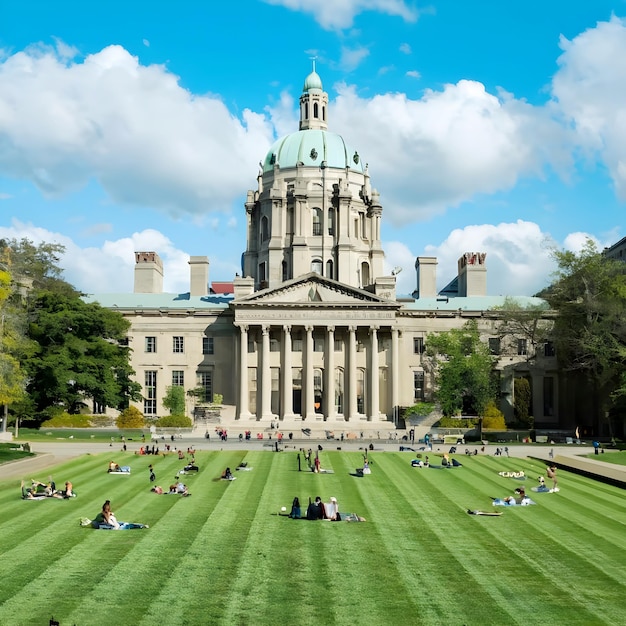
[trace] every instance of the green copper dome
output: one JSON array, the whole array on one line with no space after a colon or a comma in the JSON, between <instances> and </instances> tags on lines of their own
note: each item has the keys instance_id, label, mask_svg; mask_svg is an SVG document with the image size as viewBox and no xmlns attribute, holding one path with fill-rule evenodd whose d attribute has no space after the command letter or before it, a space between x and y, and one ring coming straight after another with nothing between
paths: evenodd
<instances>
[{"instance_id":1,"label":"green copper dome","mask_svg":"<svg viewBox=\"0 0 626 626\"><path fill-rule=\"evenodd\" d=\"M299 162L308 167L321 167L324 162L324 167L344 169L348 168L363 174L365 170L364 165L358 153L346 144L340 135L324 130L309 129L296 132L281 138L275 142L269 150L263 163L263 171L268 172L273 170L275 163L282 169L295 168Z\"/></svg>"},{"instance_id":2,"label":"green copper dome","mask_svg":"<svg viewBox=\"0 0 626 626\"><path fill-rule=\"evenodd\" d=\"M305 79L303 88L303 92L307 92L311 89L323 90L322 82L320 76L313 70Z\"/></svg>"}]
</instances>

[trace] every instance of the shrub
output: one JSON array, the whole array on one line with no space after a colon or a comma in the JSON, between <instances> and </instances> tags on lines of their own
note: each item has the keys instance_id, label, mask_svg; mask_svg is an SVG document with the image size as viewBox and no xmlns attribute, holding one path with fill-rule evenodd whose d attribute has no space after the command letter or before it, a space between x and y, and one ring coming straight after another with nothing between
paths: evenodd
<instances>
[{"instance_id":1,"label":"shrub","mask_svg":"<svg viewBox=\"0 0 626 626\"><path fill-rule=\"evenodd\" d=\"M82 414L69 414L66 412L62 412L54 415L49 419L40 424L42 428L87 428L92 427L91 416Z\"/></svg>"},{"instance_id":2,"label":"shrub","mask_svg":"<svg viewBox=\"0 0 626 626\"><path fill-rule=\"evenodd\" d=\"M420 416L421 417L426 416L433 412L435 408L435 403L419 402L412 406L406 408L404 413L404 417L408 417L412 415Z\"/></svg>"},{"instance_id":3,"label":"shrub","mask_svg":"<svg viewBox=\"0 0 626 626\"><path fill-rule=\"evenodd\" d=\"M142 412L134 406L130 406L122 411L116 420L116 424L119 429L140 428L144 427L144 416Z\"/></svg>"},{"instance_id":4,"label":"shrub","mask_svg":"<svg viewBox=\"0 0 626 626\"><path fill-rule=\"evenodd\" d=\"M478 423L478 418L443 417L438 421L438 426L444 428L470 428L476 426Z\"/></svg>"},{"instance_id":5,"label":"shrub","mask_svg":"<svg viewBox=\"0 0 626 626\"><path fill-rule=\"evenodd\" d=\"M213 395L213 404L218 405L222 405L223 403L223 394L215 393Z\"/></svg>"},{"instance_id":6,"label":"shrub","mask_svg":"<svg viewBox=\"0 0 626 626\"><path fill-rule=\"evenodd\" d=\"M167 416L164 416L158 419L154 424L159 427L180 428L192 428L192 422L190 418L184 415L171 415Z\"/></svg>"},{"instance_id":7,"label":"shrub","mask_svg":"<svg viewBox=\"0 0 626 626\"><path fill-rule=\"evenodd\" d=\"M497 408L494 401L490 401L485 410L483 418L483 428L495 430L507 430L507 428L503 413Z\"/></svg>"},{"instance_id":8,"label":"shrub","mask_svg":"<svg viewBox=\"0 0 626 626\"><path fill-rule=\"evenodd\" d=\"M166 394L162 400L163 406L169 410L171 415L179 415L184 413L185 409L185 392L183 387L178 385L174 385L166 387Z\"/></svg>"}]
</instances>

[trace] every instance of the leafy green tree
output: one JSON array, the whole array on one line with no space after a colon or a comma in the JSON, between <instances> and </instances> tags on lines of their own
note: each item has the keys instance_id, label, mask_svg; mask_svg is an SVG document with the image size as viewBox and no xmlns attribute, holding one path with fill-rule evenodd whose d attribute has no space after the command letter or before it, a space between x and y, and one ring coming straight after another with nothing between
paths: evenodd
<instances>
[{"instance_id":1,"label":"leafy green tree","mask_svg":"<svg viewBox=\"0 0 626 626\"><path fill-rule=\"evenodd\" d=\"M594 413L594 430L599 433L599 424L619 400L626 395L626 263L608 258L598 250L594 242L588 239L580 253L554 250L553 254L558 266L553 284L541 294L558 314L555 321L554 336L560 367L574 378L575 392L584 389L586 397L577 404ZM585 406L583 400L591 399L590 404Z\"/></svg>"},{"instance_id":2,"label":"leafy green tree","mask_svg":"<svg viewBox=\"0 0 626 626\"><path fill-rule=\"evenodd\" d=\"M169 410L171 415L185 415L185 392L183 387L179 385L173 385L166 388L166 394L162 400L163 406Z\"/></svg>"},{"instance_id":3,"label":"leafy green tree","mask_svg":"<svg viewBox=\"0 0 626 626\"><path fill-rule=\"evenodd\" d=\"M27 342L24 331L25 325L25 313L18 305L19 301L10 268L4 261L0 261L0 406L3 412L0 417L2 421L1 432L6 431L8 419L8 407L22 399L25 394L25 388L26 376L20 362L20 357L27 348Z\"/></svg>"},{"instance_id":4,"label":"leafy green tree","mask_svg":"<svg viewBox=\"0 0 626 626\"><path fill-rule=\"evenodd\" d=\"M62 406L68 413L78 413L85 405L85 400L92 399L94 413L100 412L106 407L124 409L129 399L137 401L141 399L139 384L131 380L132 370L129 363L129 348L125 344L129 322L116 312L111 311L93 303L86 303L77 296L43 291L34 299L29 330L31 339L35 341L37 346L35 353L26 365L29 376L28 391L35 403L37 411L44 412Z\"/></svg>"},{"instance_id":5,"label":"leafy green tree","mask_svg":"<svg viewBox=\"0 0 626 626\"><path fill-rule=\"evenodd\" d=\"M496 360L490 353L488 346L480 340L480 334L475 320L470 320L460 329L455 329L437 334L429 334L426 342L428 355L434 361L437 396L444 416L451 416L463 413L473 413L482 416L489 401L496 397L492 374Z\"/></svg>"}]
</instances>

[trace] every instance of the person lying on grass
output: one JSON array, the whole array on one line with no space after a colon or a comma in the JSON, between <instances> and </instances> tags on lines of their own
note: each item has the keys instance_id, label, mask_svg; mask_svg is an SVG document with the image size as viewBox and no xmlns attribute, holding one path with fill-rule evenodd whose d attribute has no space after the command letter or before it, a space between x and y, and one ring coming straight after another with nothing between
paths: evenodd
<instances>
[{"instance_id":1,"label":"person lying on grass","mask_svg":"<svg viewBox=\"0 0 626 626\"><path fill-rule=\"evenodd\" d=\"M521 487L516 489L513 496L508 496L503 499L499 498L493 499L493 506L510 506L519 505L524 506L529 505L534 503L525 493L525 487Z\"/></svg>"},{"instance_id":2,"label":"person lying on grass","mask_svg":"<svg viewBox=\"0 0 626 626\"><path fill-rule=\"evenodd\" d=\"M60 499L66 499L77 496L76 495L73 490L72 482L66 480L64 489L57 490L54 481L51 480L45 484L31 479L31 487L29 488L25 487L24 481L21 481L21 493L23 499L36 500L40 500L52 497Z\"/></svg>"},{"instance_id":3,"label":"person lying on grass","mask_svg":"<svg viewBox=\"0 0 626 626\"><path fill-rule=\"evenodd\" d=\"M149 528L148 524L141 524L125 522L118 522L115 515L111 509L111 504L109 500L106 500L103 505L101 512L92 520L85 518L81 518L81 526L90 526L97 529L112 530L123 530L141 528Z\"/></svg>"}]
</instances>

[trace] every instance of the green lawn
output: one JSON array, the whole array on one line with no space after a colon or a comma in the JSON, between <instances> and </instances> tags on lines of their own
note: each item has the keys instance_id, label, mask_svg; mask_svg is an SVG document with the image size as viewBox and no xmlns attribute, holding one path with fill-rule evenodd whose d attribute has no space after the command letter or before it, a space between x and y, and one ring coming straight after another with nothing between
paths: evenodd
<instances>
[{"instance_id":1,"label":"green lawn","mask_svg":"<svg viewBox=\"0 0 626 626\"><path fill-rule=\"evenodd\" d=\"M34 453L22 450L20 444L14 443L0 443L0 464L10 461L34 456Z\"/></svg>"},{"instance_id":2,"label":"green lawn","mask_svg":"<svg viewBox=\"0 0 626 626\"><path fill-rule=\"evenodd\" d=\"M321 452L322 467L334 469L330 476L297 471L296 452L198 452L199 475L185 477L193 495L188 498L151 494L147 466L154 463L158 483L167 487L183 464L173 455L158 458L113 454L115 461L133 466L131 476L108 476L105 468L112 454L84 456L54 468L52 474L58 485L70 478L79 496L72 500L23 501L19 497L19 480L0 481L0 625L47 624L52 615L64 626L248 624L463 624L584 625L626 623L626 501L623 490L560 470L559 494L534 494L537 506L508 508L501 517L469 516L466 508L492 510L490 496L507 496L520 482L498 476L498 470L522 470L534 478L542 469L537 461L482 456L460 459L465 467L451 470L417 469L410 466L411 453L371 453L372 475L360 478L350 475L363 462L359 452ZM298 494L303 504L318 494L326 501L336 495L342 511L353 511L367 518L367 523L298 522L276 514ZM80 516L94 517L105 499L110 499L119 520L149 523L149 530L99 531L78 526ZM234 482L215 480L226 466L233 468L244 459L255 469L238 473Z\"/></svg>"},{"instance_id":3,"label":"green lawn","mask_svg":"<svg viewBox=\"0 0 626 626\"><path fill-rule=\"evenodd\" d=\"M585 456L593 459L605 462L622 465L626 465L626 451L611 451L607 453L595 455L593 453Z\"/></svg>"}]
</instances>

